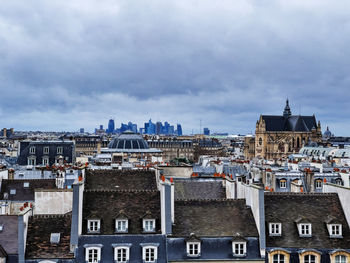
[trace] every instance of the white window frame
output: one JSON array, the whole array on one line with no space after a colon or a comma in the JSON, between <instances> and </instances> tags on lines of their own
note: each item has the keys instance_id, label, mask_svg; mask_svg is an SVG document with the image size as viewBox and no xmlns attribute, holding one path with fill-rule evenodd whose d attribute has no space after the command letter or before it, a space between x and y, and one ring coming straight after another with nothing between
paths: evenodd
<instances>
[{"instance_id":1,"label":"white window frame","mask_svg":"<svg viewBox=\"0 0 350 263\"><path fill-rule=\"evenodd\" d=\"M128 220L126 219L116 219L115 222L115 230L116 232L120 232L124 233L128 232ZM118 225L119 223L123 224L121 223L125 222L125 229L118 229Z\"/></svg>"},{"instance_id":2,"label":"white window frame","mask_svg":"<svg viewBox=\"0 0 350 263\"><path fill-rule=\"evenodd\" d=\"M328 224L328 230L331 238L332 237L342 237L342 225L340 224Z\"/></svg>"},{"instance_id":3,"label":"white window frame","mask_svg":"<svg viewBox=\"0 0 350 263\"><path fill-rule=\"evenodd\" d=\"M246 242L232 242L232 247L233 255L236 256L245 256L246 254ZM242 247L243 249L243 253L241 253ZM238 252L238 253L235 252L239 251Z\"/></svg>"},{"instance_id":4,"label":"white window frame","mask_svg":"<svg viewBox=\"0 0 350 263\"><path fill-rule=\"evenodd\" d=\"M303 263L311 263L311 258L312 256L315 257L315 263L318 263L317 259L319 258L315 255L313 254L305 254L307 255L303 255ZM308 259L306 260L305 258L307 257Z\"/></svg>"},{"instance_id":5,"label":"white window frame","mask_svg":"<svg viewBox=\"0 0 350 263\"><path fill-rule=\"evenodd\" d=\"M49 165L49 157L45 156L43 157L42 158L42 164L45 165Z\"/></svg>"},{"instance_id":6,"label":"white window frame","mask_svg":"<svg viewBox=\"0 0 350 263\"><path fill-rule=\"evenodd\" d=\"M129 261L130 255L130 248L127 246L118 246L114 248L114 259L116 263L125 263ZM124 249L126 250L126 260L118 260L118 251Z\"/></svg>"},{"instance_id":7,"label":"white window frame","mask_svg":"<svg viewBox=\"0 0 350 263\"><path fill-rule=\"evenodd\" d=\"M64 147L61 146L57 147L57 154L63 154L63 148Z\"/></svg>"},{"instance_id":8,"label":"white window frame","mask_svg":"<svg viewBox=\"0 0 350 263\"><path fill-rule=\"evenodd\" d=\"M311 223L302 223L298 224L299 235L302 237L311 237L312 235L312 227Z\"/></svg>"},{"instance_id":9,"label":"white window frame","mask_svg":"<svg viewBox=\"0 0 350 263\"><path fill-rule=\"evenodd\" d=\"M49 148L50 147L47 146L43 147L43 154L49 154Z\"/></svg>"},{"instance_id":10,"label":"white window frame","mask_svg":"<svg viewBox=\"0 0 350 263\"><path fill-rule=\"evenodd\" d=\"M94 263L101 262L101 247L95 247L91 246L93 247L87 247L85 250L85 261L88 263ZM92 251L95 250L97 251L97 258L96 258L93 256L90 261L89 255L90 257L90 251Z\"/></svg>"},{"instance_id":11,"label":"white window frame","mask_svg":"<svg viewBox=\"0 0 350 263\"><path fill-rule=\"evenodd\" d=\"M36 151L35 146L30 146L29 151L30 154L35 154Z\"/></svg>"},{"instance_id":12,"label":"white window frame","mask_svg":"<svg viewBox=\"0 0 350 263\"><path fill-rule=\"evenodd\" d=\"M100 231L100 220L98 219L90 219L89 221L88 219L87 227L88 233L99 233ZM97 230L95 230L95 226L97 226Z\"/></svg>"},{"instance_id":13,"label":"white window frame","mask_svg":"<svg viewBox=\"0 0 350 263\"><path fill-rule=\"evenodd\" d=\"M201 242L196 241L194 242L187 242L186 244L186 248L187 256L193 257L197 257L200 256L201 252ZM195 246L197 246L196 251L197 249L197 253L193 253L195 252Z\"/></svg>"},{"instance_id":14,"label":"white window frame","mask_svg":"<svg viewBox=\"0 0 350 263\"><path fill-rule=\"evenodd\" d=\"M143 219L143 231L146 232L155 232L156 227L155 223L155 219ZM153 229L152 227L152 229L148 229L148 224L147 222L151 223L152 222Z\"/></svg>"},{"instance_id":15,"label":"white window frame","mask_svg":"<svg viewBox=\"0 0 350 263\"><path fill-rule=\"evenodd\" d=\"M322 189L323 184L322 181L323 180L317 179L315 182L315 188L318 189ZM319 183L321 184L318 184Z\"/></svg>"},{"instance_id":16,"label":"white window frame","mask_svg":"<svg viewBox=\"0 0 350 263\"><path fill-rule=\"evenodd\" d=\"M32 156L28 157L28 165L32 165L35 166L36 164L36 157Z\"/></svg>"},{"instance_id":17,"label":"white window frame","mask_svg":"<svg viewBox=\"0 0 350 263\"><path fill-rule=\"evenodd\" d=\"M272 257L272 263L273 263L275 262L274 257L277 256L277 262L280 263L282 262L281 257L282 255L283 257L283 263L287 263L286 260L286 255L278 253L276 255L275 253Z\"/></svg>"},{"instance_id":18,"label":"white window frame","mask_svg":"<svg viewBox=\"0 0 350 263\"><path fill-rule=\"evenodd\" d=\"M341 261L341 259L342 258L345 258L345 262L348 263L347 256L342 254L338 254L340 255L336 255L334 258L335 262L333 263L341 263L344 261ZM339 257L340 257L341 257L340 259Z\"/></svg>"},{"instance_id":19,"label":"white window frame","mask_svg":"<svg viewBox=\"0 0 350 263\"><path fill-rule=\"evenodd\" d=\"M282 234L282 224L280 223L269 223L269 235L272 236L281 236Z\"/></svg>"},{"instance_id":20,"label":"white window frame","mask_svg":"<svg viewBox=\"0 0 350 263\"><path fill-rule=\"evenodd\" d=\"M281 180L280 181L280 188L283 189L287 188L287 180L283 179Z\"/></svg>"},{"instance_id":21,"label":"white window frame","mask_svg":"<svg viewBox=\"0 0 350 263\"><path fill-rule=\"evenodd\" d=\"M158 250L159 249L155 246L144 246L142 249L143 253L142 251L142 257L144 262L146 263L150 263L157 262ZM146 258L147 260L146 254L148 249L153 249L154 256L154 260L153 261L149 259L147 261Z\"/></svg>"}]
</instances>

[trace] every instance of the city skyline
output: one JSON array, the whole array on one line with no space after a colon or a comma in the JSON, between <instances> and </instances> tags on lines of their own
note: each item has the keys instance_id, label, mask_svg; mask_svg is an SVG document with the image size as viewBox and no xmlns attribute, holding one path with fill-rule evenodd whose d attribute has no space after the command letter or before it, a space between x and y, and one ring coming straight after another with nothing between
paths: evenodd
<instances>
[{"instance_id":1,"label":"city skyline","mask_svg":"<svg viewBox=\"0 0 350 263\"><path fill-rule=\"evenodd\" d=\"M51 1L46 3L36 0L29 6L15 0L3 3L0 7L0 87L1 95L0 116L2 127L14 127L18 130L77 130L81 127L91 131L107 116L114 115L121 123L131 119L138 124L149 118L181 123L185 127L184 134L199 130L199 121L206 127L229 133L252 133L260 114L279 114L283 109L284 101L288 96L294 114L315 115L321 121L323 132L328 125L334 134L349 135L350 119L346 111L349 107L349 48L350 36L347 24L350 7L345 1L271 1L263 4L259 1L222 1L214 6L211 1L170 1L166 2L141 0L136 3L128 1L75 1L71 2Z\"/></svg>"}]
</instances>

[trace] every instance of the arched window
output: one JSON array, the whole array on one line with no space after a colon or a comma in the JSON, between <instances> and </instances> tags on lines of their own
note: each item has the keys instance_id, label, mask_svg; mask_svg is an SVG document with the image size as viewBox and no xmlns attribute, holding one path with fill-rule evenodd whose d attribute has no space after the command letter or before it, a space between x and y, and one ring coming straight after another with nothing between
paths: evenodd
<instances>
[{"instance_id":1,"label":"arched window","mask_svg":"<svg viewBox=\"0 0 350 263\"><path fill-rule=\"evenodd\" d=\"M304 258L304 263L316 263L316 259L315 255L309 254L307 255L305 255Z\"/></svg>"},{"instance_id":2,"label":"arched window","mask_svg":"<svg viewBox=\"0 0 350 263\"><path fill-rule=\"evenodd\" d=\"M273 263L285 263L285 256L282 254L275 254L273 257Z\"/></svg>"},{"instance_id":3,"label":"arched window","mask_svg":"<svg viewBox=\"0 0 350 263\"><path fill-rule=\"evenodd\" d=\"M344 255L337 255L335 258L335 263L347 263L347 257Z\"/></svg>"},{"instance_id":4,"label":"arched window","mask_svg":"<svg viewBox=\"0 0 350 263\"><path fill-rule=\"evenodd\" d=\"M297 148L300 148L300 140L298 136L297 141Z\"/></svg>"}]
</instances>

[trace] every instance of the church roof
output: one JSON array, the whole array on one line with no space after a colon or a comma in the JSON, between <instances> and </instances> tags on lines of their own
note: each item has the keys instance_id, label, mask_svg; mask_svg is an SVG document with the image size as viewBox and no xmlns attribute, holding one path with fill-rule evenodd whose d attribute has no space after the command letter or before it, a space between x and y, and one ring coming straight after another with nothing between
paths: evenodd
<instances>
[{"instance_id":1,"label":"church roof","mask_svg":"<svg viewBox=\"0 0 350 263\"><path fill-rule=\"evenodd\" d=\"M262 119L265 121L266 131L282 131L305 132L310 132L313 128L315 129L317 128L317 124L315 116L311 116L291 115L288 99L282 116L274 115L262 115Z\"/></svg>"}]
</instances>

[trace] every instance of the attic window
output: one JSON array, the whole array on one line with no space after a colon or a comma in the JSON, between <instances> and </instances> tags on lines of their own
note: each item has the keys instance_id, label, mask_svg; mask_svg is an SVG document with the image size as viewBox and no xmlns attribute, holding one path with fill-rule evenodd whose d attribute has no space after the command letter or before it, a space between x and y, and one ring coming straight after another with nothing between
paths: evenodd
<instances>
[{"instance_id":1,"label":"attic window","mask_svg":"<svg viewBox=\"0 0 350 263\"><path fill-rule=\"evenodd\" d=\"M100 231L100 220L96 219L97 220L88 220L88 233L99 233Z\"/></svg>"},{"instance_id":2,"label":"attic window","mask_svg":"<svg viewBox=\"0 0 350 263\"><path fill-rule=\"evenodd\" d=\"M329 224L328 227L329 233L331 238L332 237L342 237L342 225L340 224Z\"/></svg>"},{"instance_id":3,"label":"attic window","mask_svg":"<svg viewBox=\"0 0 350 263\"><path fill-rule=\"evenodd\" d=\"M311 237L312 235L312 227L310 223L300 223L302 224L298 224L299 233L300 237Z\"/></svg>"},{"instance_id":4,"label":"attic window","mask_svg":"<svg viewBox=\"0 0 350 263\"><path fill-rule=\"evenodd\" d=\"M287 181L285 179L281 179L280 182L280 188L286 188L287 184Z\"/></svg>"},{"instance_id":5,"label":"attic window","mask_svg":"<svg viewBox=\"0 0 350 263\"><path fill-rule=\"evenodd\" d=\"M282 224L280 223L269 223L269 232L270 236L281 236L282 230Z\"/></svg>"},{"instance_id":6,"label":"attic window","mask_svg":"<svg viewBox=\"0 0 350 263\"><path fill-rule=\"evenodd\" d=\"M24 188L28 188L29 186L29 182L24 182L23 186Z\"/></svg>"},{"instance_id":7,"label":"attic window","mask_svg":"<svg viewBox=\"0 0 350 263\"><path fill-rule=\"evenodd\" d=\"M0 226L0 232L4 231L3 230L4 226L2 223Z\"/></svg>"},{"instance_id":8,"label":"attic window","mask_svg":"<svg viewBox=\"0 0 350 263\"><path fill-rule=\"evenodd\" d=\"M15 195L16 193L16 189L11 189L10 192L11 195Z\"/></svg>"},{"instance_id":9,"label":"attic window","mask_svg":"<svg viewBox=\"0 0 350 263\"><path fill-rule=\"evenodd\" d=\"M143 228L144 232L154 232L155 230L155 219L144 219L143 222Z\"/></svg>"},{"instance_id":10,"label":"attic window","mask_svg":"<svg viewBox=\"0 0 350 263\"><path fill-rule=\"evenodd\" d=\"M195 257L200 256L201 247L201 243L199 242L187 242L187 255L191 257Z\"/></svg>"},{"instance_id":11,"label":"attic window","mask_svg":"<svg viewBox=\"0 0 350 263\"><path fill-rule=\"evenodd\" d=\"M246 242L234 242L232 243L233 247L233 254L236 256L245 256L246 254Z\"/></svg>"},{"instance_id":12,"label":"attic window","mask_svg":"<svg viewBox=\"0 0 350 263\"><path fill-rule=\"evenodd\" d=\"M50 240L51 244L52 243L58 244L60 240L60 233L51 233Z\"/></svg>"}]
</instances>

